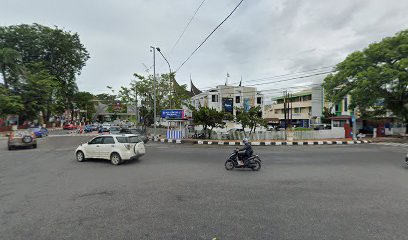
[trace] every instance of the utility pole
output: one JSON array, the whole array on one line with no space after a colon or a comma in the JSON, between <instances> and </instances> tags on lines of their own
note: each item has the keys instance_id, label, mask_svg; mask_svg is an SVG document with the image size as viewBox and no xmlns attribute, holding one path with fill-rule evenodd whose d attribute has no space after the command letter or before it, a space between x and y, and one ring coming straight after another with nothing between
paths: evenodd
<instances>
[{"instance_id":1,"label":"utility pole","mask_svg":"<svg viewBox=\"0 0 408 240\"><path fill-rule=\"evenodd\" d=\"M357 140L357 117L356 115L357 111L357 107L354 107L353 111L353 115L352 120L353 120L355 121L352 121L353 127L353 139L356 140Z\"/></svg>"},{"instance_id":2,"label":"utility pole","mask_svg":"<svg viewBox=\"0 0 408 240\"><path fill-rule=\"evenodd\" d=\"M155 63L155 54L156 48L151 46L149 47L152 49L153 55L153 71L154 87L154 121L153 119L154 125L154 142L156 139L156 80Z\"/></svg>"},{"instance_id":3,"label":"utility pole","mask_svg":"<svg viewBox=\"0 0 408 240\"><path fill-rule=\"evenodd\" d=\"M136 113L135 111L136 121L136 126L140 125L139 124L139 118L140 120L139 115L138 106L137 91L137 82L135 79L135 109Z\"/></svg>"}]
</instances>

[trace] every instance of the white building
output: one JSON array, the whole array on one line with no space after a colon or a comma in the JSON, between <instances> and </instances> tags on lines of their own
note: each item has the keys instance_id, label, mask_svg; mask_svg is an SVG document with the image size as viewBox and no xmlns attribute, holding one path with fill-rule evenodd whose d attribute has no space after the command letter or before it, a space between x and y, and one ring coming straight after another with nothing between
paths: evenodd
<instances>
[{"instance_id":1,"label":"white building","mask_svg":"<svg viewBox=\"0 0 408 240\"><path fill-rule=\"evenodd\" d=\"M289 102L290 116L292 117L286 117L292 119L291 124L302 127L309 127L314 124L319 124L322 116L324 98L323 91L322 87L318 86L320 87L315 87L295 93L291 94L286 100L286 102ZM263 117L270 122L277 124L282 127L284 126L285 118L285 114L284 105L285 99L282 95L282 97L273 98L273 104L265 106L265 109Z\"/></svg>"},{"instance_id":2,"label":"white building","mask_svg":"<svg viewBox=\"0 0 408 240\"><path fill-rule=\"evenodd\" d=\"M191 97L190 102L197 110L201 106L215 109L218 111L224 111L229 112L236 116L236 108L244 108L246 111L252 107L260 106L263 111L263 95L259 92L254 87L232 86L219 85L219 86L197 94Z\"/></svg>"}]
</instances>

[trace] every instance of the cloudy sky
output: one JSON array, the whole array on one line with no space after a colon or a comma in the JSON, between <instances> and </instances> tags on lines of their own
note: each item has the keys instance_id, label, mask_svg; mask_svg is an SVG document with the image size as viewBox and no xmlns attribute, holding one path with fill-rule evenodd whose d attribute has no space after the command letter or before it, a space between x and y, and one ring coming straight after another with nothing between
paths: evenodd
<instances>
[{"instance_id":1,"label":"cloudy sky","mask_svg":"<svg viewBox=\"0 0 408 240\"><path fill-rule=\"evenodd\" d=\"M288 75L278 78L269 78L274 76L294 73L319 68L318 73L329 69L323 67L331 66L343 60L349 53L363 48L369 44L408 28L408 0L402 0L252 0L245 0L237 10L192 57L177 73L177 81L183 84L189 84L190 73L196 86L203 89L220 84L224 84L227 72L230 74L229 83L239 82L241 75L247 86L253 79L266 79L254 83L262 83L293 78L297 76L312 75L317 71L295 75ZM134 72L146 74L146 66L150 69L153 61L149 46L160 47L174 69L178 68L181 64L203 40L230 12L240 0L206 0L177 45L173 48L176 41L202 0L35 0L0 0L0 25L8 25L38 23L43 25L60 27L68 31L77 32L91 56L77 80L80 90L95 93L107 92L106 85L112 86L116 89L129 83ZM321 80L322 76L302 78L275 83L258 85L258 90L269 90L268 94L272 95L281 89L301 85L307 85ZM164 73L169 70L161 56L157 55L157 73Z\"/></svg>"}]
</instances>

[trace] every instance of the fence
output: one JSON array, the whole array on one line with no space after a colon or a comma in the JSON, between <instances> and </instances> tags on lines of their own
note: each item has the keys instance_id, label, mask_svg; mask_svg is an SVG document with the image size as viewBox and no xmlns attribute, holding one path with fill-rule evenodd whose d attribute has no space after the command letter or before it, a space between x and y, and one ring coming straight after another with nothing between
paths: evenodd
<instances>
[{"instance_id":1,"label":"fence","mask_svg":"<svg viewBox=\"0 0 408 240\"><path fill-rule=\"evenodd\" d=\"M391 135L398 135L405 134L406 129L404 128L406 127L402 127L400 128L394 128L388 129L390 128L385 128L385 134L386 136Z\"/></svg>"},{"instance_id":2,"label":"fence","mask_svg":"<svg viewBox=\"0 0 408 240\"><path fill-rule=\"evenodd\" d=\"M310 140L329 139L344 138L345 136L344 129L340 128L336 128L328 130L322 130L300 131L293 131L293 140ZM285 140L288 134L284 131L265 131L263 132L256 132L251 134L247 133L246 136L249 140ZM218 134L214 135L213 139L223 139L238 140L242 140L246 135L242 132L234 132L233 134L227 135Z\"/></svg>"}]
</instances>

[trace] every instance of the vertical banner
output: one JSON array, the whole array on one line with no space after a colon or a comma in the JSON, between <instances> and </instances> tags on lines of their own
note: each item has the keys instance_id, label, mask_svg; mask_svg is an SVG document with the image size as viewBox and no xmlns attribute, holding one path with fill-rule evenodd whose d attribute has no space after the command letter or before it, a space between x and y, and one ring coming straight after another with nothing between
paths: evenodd
<instances>
[{"instance_id":1,"label":"vertical banner","mask_svg":"<svg viewBox=\"0 0 408 240\"><path fill-rule=\"evenodd\" d=\"M233 113L233 98L222 98L223 109L226 113L227 112Z\"/></svg>"},{"instance_id":2,"label":"vertical banner","mask_svg":"<svg viewBox=\"0 0 408 240\"><path fill-rule=\"evenodd\" d=\"M250 102L250 98L244 98L244 111L247 112L249 111L251 107Z\"/></svg>"}]
</instances>

